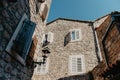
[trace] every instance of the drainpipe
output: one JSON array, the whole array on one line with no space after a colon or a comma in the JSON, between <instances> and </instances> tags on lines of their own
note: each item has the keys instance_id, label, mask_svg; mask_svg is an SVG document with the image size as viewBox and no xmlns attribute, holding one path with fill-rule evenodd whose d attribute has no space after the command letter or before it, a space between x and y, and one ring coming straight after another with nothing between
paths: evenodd
<instances>
[{"instance_id":1,"label":"drainpipe","mask_svg":"<svg viewBox=\"0 0 120 80\"><path fill-rule=\"evenodd\" d=\"M102 61L103 60L102 57L100 47L97 34L94 28L95 27L93 23L92 28L94 36L95 46L96 51L95 49L98 61L98 63Z\"/></svg>"}]
</instances>

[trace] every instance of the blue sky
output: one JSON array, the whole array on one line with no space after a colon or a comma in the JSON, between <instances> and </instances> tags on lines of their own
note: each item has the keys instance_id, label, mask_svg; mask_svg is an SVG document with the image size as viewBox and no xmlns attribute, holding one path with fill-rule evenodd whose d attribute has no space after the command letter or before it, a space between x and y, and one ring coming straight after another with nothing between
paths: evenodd
<instances>
[{"instance_id":1,"label":"blue sky","mask_svg":"<svg viewBox=\"0 0 120 80\"><path fill-rule=\"evenodd\" d=\"M120 11L120 0L52 0L51 8L49 14L48 18L48 22L49 22L58 18L68 18L72 19L85 20L94 20L109 13L113 11Z\"/></svg>"}]
</instances>

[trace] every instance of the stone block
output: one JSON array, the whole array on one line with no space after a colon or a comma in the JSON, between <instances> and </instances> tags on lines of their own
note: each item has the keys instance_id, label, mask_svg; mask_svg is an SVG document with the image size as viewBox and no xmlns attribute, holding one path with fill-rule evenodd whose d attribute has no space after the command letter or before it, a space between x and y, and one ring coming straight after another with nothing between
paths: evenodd
<instances>
[{"instance_id":1,"label":"stone block","mask_svg":"<svg viewBox=\"0 0 120 80\"><path fill-rule=\"evenodd\" d=\"M0 76L1 78L4 74L3 68L0 67Z\"/></svg>"},{"instance_id":2,"label":"stone block","mask_svg":"<svg viewBox=\"0 0 120 80\"><path fill-rule=\"evenodd\" d=\"M0 52L2 52L4 50L2 46L0 46Z\"/></svg>"},{"instance_id":3,"label":"stone block","mask_svg":"<svg viewBox=\"0 0 120 80\"><path fill-rule=\"evenodd\" d=\"M19 80L15 77L17 76L11 76L10 79L13 80ZM23 80L24 80L24 79L23 78Z\"/></svg>"},{"instance_id":4,"label":"stone block","mask_svg":"<svg viewBox=\"0 0 120 80\"><path fill-rule=\"evenodd\" d=\"M16 76L17 72L17 69L14 68L11 72L12 77L13 76Z\"/></svg>"},{"instance_id":5,"label":"stone block","mask_svg":"<svg viewBox=\"0 0 120 80\"><path fill-rule=\"evenodd\" d=\"M21 17L17 11L15 15L17 18L18 19L22 18Z\"/></svg>"},{"instance_id":6,"label":"stone block","mask_svg":"<svg viewBox=\"0 0 120 80\"><path fill-rule=\"evenodd\" d=\"M8 40L10 39L10 34L5 30L3 33L3 37Z\"/></svg>"},{"instance_id":7,"label":"stone block","mask_svg":"<svg viewBox=\"0 0 120 80\"><path fill-rule=\"evenodd\" d=\"M3 10L2 13L3 16L7 18L9 18L9 16L6 10Z\"/></svg>"},{"instance_id":8,"label":"stone block","mask_svg":"<svg viewBox=\"0 0 120 80\"><path fill-rule=\"evenodd\" d=\"M4 23L3 25L4 25L6 31L8 31L11 35L13 31L11 27L8 23Z\"/></svg>"},{"instance_id":9,"label":"stone block","mask_svg":"<svg viewBox=\"0 0 120 80\"><path fill-rule=\"evenodd\" d=\"M11 56L7 54L6 54L4 58L5 61L9 63L11 62Z\"/></svg>"},{"instance_id":10,"label":"stone block","mask_svg":"<svg viewBox=\"0 0 120 80\"><path fill-rule=\"evenodd\" d=\"M2 24L0 24L0 31L3 31L4 29Z\"/></svg>"},{"instance_id":11,"label":"stone block","mask_svg":"<svg viewBox=\"0 0 120 80\"><path fill-rule=\"evenodd\" d=\"M0 67L3 68L4 68L5 64L4 60L0 60Z\"/></svg>"},{"instance_id":12,"label":"stone block","mask_svg":"<svg viewBox=\"0 0 120 80\"><path fill-rule=\"evenodd\" d=\"M21 72L17 72L17 75L16 76L18 79L22 79L22 73Z\"/></svg>"},{"instance_id":13,"label":"stone block","mask_svg":"<svg viewBox=\"0 0 120 80\"><path fill-rule=\"evenodd\" d=\"M12 69L12 66L9 64L8 63L5 67L5 72L7 73L11 73Z\"/></svg>"},{"instance_id":14,"label":"stone block","mask_svg":"<svg viewBox=\"0 0 120 80\"><path fill-rule=\"evenodd\" d=\"M4 76L5 76L5 80L9 80L11 77L10 73L5 73Z\"/></svg>"},{"instance_id":15,"label":"stone block","mask_svg":"<svg viewBox=\"0 0 120 80\"><path fill-rule=\"evenodd\" d=\"M1 80L5 80L5 76L1 76L0 79Z\"/></svg>"}]
</instances>

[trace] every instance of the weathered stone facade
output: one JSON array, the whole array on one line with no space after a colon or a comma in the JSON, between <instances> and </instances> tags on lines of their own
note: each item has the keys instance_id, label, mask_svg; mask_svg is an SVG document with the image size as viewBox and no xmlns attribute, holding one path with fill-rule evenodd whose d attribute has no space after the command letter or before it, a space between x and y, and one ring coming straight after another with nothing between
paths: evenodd
<instances>
[{"instance_id":1,"label":"weathered stone facade","mask_svg":"<svg viewBox=\"0 0 120 80\"><path fill-rule=\"evenodd\" d=\"M41 40L41 37L40 37L42 33L43 29L43 28L45 25L46 19L42 20L42 14L45 14L41 12L42 7L39 11L39 13L36 13L36 3L37 0L1 0L0 3L0 80L31 80L31 79L33 72L34 68L29 66L29 67L26 65L21 64L21 63L18 58L18 61L17 58L13 57L11 53L10 55L6 50L6 46L7 47L10 40L13 35L14 37L14 33L24 13L28 16L28 19L35 23L36 23L36 27L34 35L36 35L38 40L42 41ZM48 7L48 11L49 9L51 0L48 0L43 3L41 3L41 6L43 6L46 4ZM38 54L39 51L37 49L36 53ZM40 6L38 7L37 8L40 8ZM38 44L40 44L39 42ZM26 62L25 64L27 64Z\"/></svg>"},{"instance_id":2,"label":"weathered stone facade","mask_svg":"<svg viewBox=\"0 0 120 80\"><path fill-rule=\"evenodd\" d=\"M60 18L47 24L47 28L46 25L46 21L48 14L50 8L51 0L1 0L0 3L0 80L54 80L87 80L94 80L90 77L91 75L91 69L95 80L119 80L120 68L119 70L120 64L119 59L120 55L119 53L120 51L119 47L120 39L120 19L120 15L118 12L114 14L114 13L110 14L98 19L94 22L86 21L75 20ZM30 46L30 50L25 59L19 54L18 54L13 51L13 53L9 53L8 49L9 44L11 41L17 30L20 25L21 21L26 15L27 17L26 19L36 24L36 27L34 32L31 38L32 38L32 43ZM41 58L42 54L43 46L43 35L49 34L47 33L51 33L52 39L47 35L49 37L48 40L50 40L49 44L45 45L50 49L50 53L47 59L47 67L46 65L47 70L46 72L41 74L38 68L42 67L39 65L35 66L34 67L33 62ZM71 57L80 57L78 61L82 63L78 64L77 65L82 68L78 68L82 70L81 73L71 73L72 59ZM112 24L111 21L114 16L115 18L115 20ZM77 39L72 41L72 37L74 40L74 34L76 35L75 39ZM11 42L13 43L16 41L14 40ZM77 31L80 31L78 35ZM25 19L23 22L22 25L24 23ZM76 31L76 32L72 32L72 31Z\"/></svg>"},{"instance_id":3,"label":"weathered stone facade","mask_svg":"<svg viewBox=\"0 0 120 80\"><path fill-rule=\"evenodd\" d=\"M49 62L47 68L48 66L48 72L45 74L36 73L36 75L34 75L34 79L37 80L79 80L77 79L89 80L89 77L84 75L90 72L98 63L98 62L95 50L95 45L93 32L92 27L92 22L87 21L83 21L67 19L65 19L61 18L49 23L48 23L46 27L45 26L44 34L50 32L54 33L53 34L53 41L51 42L47 45L51 52L48 57ZM83 74L71 74L70 71L70 66L69 57L72 55L84 55L84 70ZM66 45L64 45L65 37L72 29L80 29L81 31L81 36L80 34L81 39L77 41L71 41ZM81 76L82 75L84 76Z\"/></svg>"},{"instance_id":4,"label":"weathered stone facade","mask_svg":"<svg viewBox=\"0 0 120 80\"><path fill-rule=\"evenodd\" d=\"M103 60L93 69L94 79L97 80L119 80L120 78L119 79L120 73L120 68L119 70L120 65L119 62L120 64L119 59L119 51L120 51L119 47L120 39L119 40L120 36L120 28L119 30L120 26L118 25L120 25L119 21L120 21L119 12L114 12L106 16L107 18L103 21L101 25L97 26L94 27L97 27L96 30L98 37L99 42L102 56ZM101 19L103 19L102 17Z\"/></svg>"}]
</instances>

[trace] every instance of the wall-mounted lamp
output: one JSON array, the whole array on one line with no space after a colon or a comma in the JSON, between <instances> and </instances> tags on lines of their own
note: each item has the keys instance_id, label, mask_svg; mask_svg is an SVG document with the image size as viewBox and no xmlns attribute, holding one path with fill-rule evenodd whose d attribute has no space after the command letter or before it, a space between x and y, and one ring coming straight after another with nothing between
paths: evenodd
<instances>
[{"instance_id":1,"label":"wall-mounted lamp","mask_svg":"<svg viewBox=\"0 0 120 80\"><path fill-rule=\"evenodd\" d=\"M42 50L42 54L43 60L40 62L34 61L33 63L35 68L36 66L36 64L41 65L41 64L45 64L46 62L46 60L48 56L50 53L50 49L47 47L46 47Z\"/></svg>"}]
</instances>

